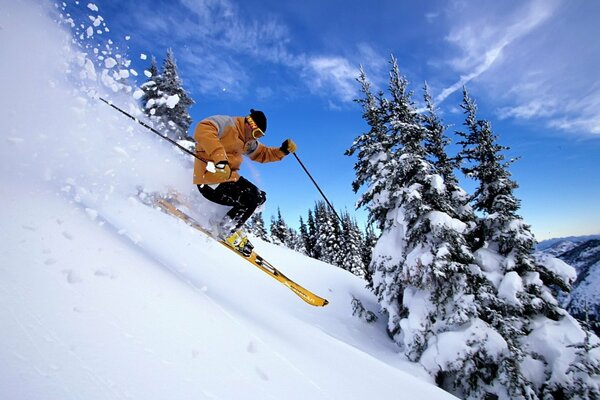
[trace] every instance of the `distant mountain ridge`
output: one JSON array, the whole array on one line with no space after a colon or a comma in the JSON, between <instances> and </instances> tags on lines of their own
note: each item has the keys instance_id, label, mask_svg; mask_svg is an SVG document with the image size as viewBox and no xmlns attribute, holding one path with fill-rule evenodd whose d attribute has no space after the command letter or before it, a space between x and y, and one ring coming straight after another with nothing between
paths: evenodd
<instances>
[{"instance_id":1,"label":"distant mountain ridge","mask_svg":"<svg viewBox=\"0 0 600 400\"><path fill-rule=\"evenodd\" d=\"M589 271L590 267L600 262L600 239L593 239L584 242L571 248L560 254L560 258L575 268L578 274L578 281L584 279L584 274Z\"/></svg>"},{"instance_id":2,"label":"distant mountain ridge","mask_svg":"<svg viewBox=\"0 0 600 400\"><path fill-rule=\"evenodd\" d=\"M600 234L594 234L596 235L576 236L571 236L558 238L554 238L545 240L538 243L537 248L540 251L544 251L559 244L568 242L576 244L579 243L594 239L600 239Z\"/></svg>"},{"instance_id":3,"label":"distant mountain ridge","mask_svg":"<svg viewBox=\"0 0 600 400\"><path fill-rule=\"evenodd\" d=\"M546 245L542 252L555 256L575 268L577 274L577 278L569 295L564 300L564 306L572 315L581 320L586 320L586 311L591 324L596 333L600 335L600 235L586 237L554 239L540 243Z\"/></svg>"}]
</instances>

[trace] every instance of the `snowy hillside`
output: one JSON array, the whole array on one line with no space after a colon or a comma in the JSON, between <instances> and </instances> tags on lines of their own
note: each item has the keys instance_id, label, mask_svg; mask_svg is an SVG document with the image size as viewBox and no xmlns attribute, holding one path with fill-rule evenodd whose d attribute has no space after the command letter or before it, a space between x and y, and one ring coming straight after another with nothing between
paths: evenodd
<instances>
[{"instance_id":1,"label":"snowy hillside","mask_svg":"<svg viewBox=\"0 0 600 400\"><path fill-rule=\"evenodd\" d=\"M2 206L0 210L0 328L0 398L7 399L314 399L402 398L435 400L455 398L437 388L421 367L403 360L385 332L385 320L370 324L352 315L351 298L359 298L368 310L378 311L378 304L361 280L343 270L255 239L257 250L291 278L331 301L325 309L306 305L289 290L206 237L177 220L137 201L139 188L152 192L179 191L203 222L213 213L223 212L202 200L191 182L191 160L96 99L99 94L136 113L131 93L118 77L124 77L123 56L111 52L106 56L121 63L99 62L92 47L75 47L70 33L62 29L34 2L11 2L0 7L0 109Z\"/></svg>"},{"instance_id":2,"label":"snowy hillside","mask_svg":"<svg viewBox=\"0 0 600 400\"><path fill-rule=\"evenodd\" d=\"M542 241L537 244L537 249L551 254L556 255L569 250L573 248L577 245L589 240L600 239L600 235L589 235L587 236L575 236L559 238L555 238Z\"/></svg>"},{"instance_id":3,"label":"snowy hillside","mask_svg":"<svg viewBox=\"0 0 600 400\"><path fill-rule=\"evenodd\" d=\"M554 242L546 247L542 247L538 246L538 249L543 249L542 252L556 257L578 246L578 242L567 240L562 240Z\"/></svg>"},{"instance_id":4,"label":"snowy hillside","mask_svg":"<svg viewBox=\"0 0 600 400\"><path fill-rule=\"evenodd\" d=\"M587 307L588 317L593 328L597 334L600 333L600 294L598 290L600 286L600 240L592 236L591 239L587 237L583 237L552 241L552 243L544 248L539 254L548 254L556 257L562 260L574 268L577 273L577 278L573 285L570 293L560 298L561 304L573 315L582 320L586 320L586 309Z\"/></svg>"},{"instance_id":5,"label":"snowy hillside","mask_svg":"<svg viewBox=\"0 0 600 400\"><path fill-rule=\"evenodd\" d=\"M600 264L600 240L596 239L586 241L577 245L572 248L567 250L559 255L564 261L575 268L580 279L583 272L596 264Z\"/></svg>"},{"instance_id":6,"label":"snowy hillside","mask_svg":"<svg viewBox=\"0 0 600 400\"><path fill-rule=\"evenodd\" d=\"M600 293L598 289L600 286L600 240L595 239L586 241L557 256L577 270L577 279L573 285L573 288L567 300L567 307L570 313L582 319L585 319L586 313L586 307L590 319L593 323L595 327L596 333L600 333Z\"/></svg>"},{"instance_id":7,"label":"snowy hillside","mask_svg":"<svg viewBox=\"0 0 600 400\"><path fill-rule=\"evenodd\" d=\"M588 236L565 239L560 239L544 242L540 244L544 248L540 253L552 255L559 258L574 268L577 273L577 278L573 285L569 296L565 296L562 302L569 312L581 319L585 319L585 311L586 305L589 309L589 316L596 325L595 329L598 334L598 322L600 315L600 294L598 290L600 286L600 239L596 236Z\"/></svg>"}]
</instances>

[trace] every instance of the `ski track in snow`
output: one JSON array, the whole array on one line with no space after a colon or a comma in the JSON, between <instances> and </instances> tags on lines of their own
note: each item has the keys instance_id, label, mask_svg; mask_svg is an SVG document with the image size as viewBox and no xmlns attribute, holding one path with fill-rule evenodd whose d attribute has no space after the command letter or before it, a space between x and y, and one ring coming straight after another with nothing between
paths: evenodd
<instances>
[{"instance_id":1,"label":"ski track in snow","mask_svg":"<svg viewBox=\"0 0 600 400\"><path fill-rule=\"evenodd\" d=\"M129 242L137 247L142 253L147 255L160 264L179 279L187 284L194 290L203 293L211 302L214 306L218 309L235 325L243 332L247 331L250 341L247 348L248 353L253 354L258 353L258 348L265 349L269 348L267 341L262 339L259 335L250 332L244 323L240 322L239 312L235 313L227 309L215 300L212 300L210 295L203 290L206 286L199 282L193 277L181 271L175 266L170 264L167 260L163 260L159 255L152 255L152 250L129 238ZM321 390L318 384L305 375L302 370L298 368L289 360L281 354L274 352L274 356L278 358L285 363L317 389ZM189 229L191 234L199 240L212 241L212 239L206 237L201 233L197 232L193 229ZM263 380L268 381L269 377L267 373L256 366L257 375ZM111 224L109 220L103 218L102 220L108 223L112 228L113 232L118 234L121 230L116 225ZM177 224L184 225L181 221L176 221ZM272 284L277 285L278 283L272 281ZM159 212L156 207L154 211ZM264 279L271 279L265 276ZM258 347L257 343L261 344Z\"/></svg>"},{"instance_id":2,"label":"ski track in snow","mask_svg":"<svg viewBox=\"0 0 600 400\"><path fill-rule=\"evenodd\" d=\"M136 251L144 258L149 258L152 264L158 264L197 293L205 294L205 290L197 283L192 281L193 277L177 270L177 268L164 262L160 256L153 255L152 251L122 233L129 228L110 223L109 218L105 217L100 210L94 220L101 229L110 233L117 240ZM105 389L110 389L112 398L129 398L128 394L120 394L111 389L111 385L104 380L98 374L73 352L69 350L69 346L55 333L43 328L43 324L33 314L29 313L30 319L37 321L37 326L29 329L17 318L14 319L25 333L33 347L37 349L39 354L44 358L44 354L39 348L44 346L37 345L40 337L43 342L56 344L62 351L76 358L80 369L87 372L92 380ZM241 321L234 313L207 296L212 305L231 321L231 325L238 331L248 337L249 344L247 348L248 353L254 355L265 352L265 349L290 367L306 381L318 389L318 385L306 377L301 370L285 357L278 353L273 353L266 340L256 333L249 330L246 324ZM97 318L118 329L125 338L134 346L141 347L144 352L155 355L154 349L145 347L142 342L137 339L135 334L128 331L118 319L100 314ZM47 377L60 368L47 361L45 366L37 366L36 369L40 375ZM87 211L89 207L79 197L79 202L71 202L72 207L79 210L84 218L89 217ZM269 373L257 365L254 369L257 376L264 381L269 381ZM174 220L172 222L189 231L188 227ZM173 362L164 359L160 361L167 366ZM162 216L158 210L147 209L151 212ZM70 396L73 395L68 387L64 387ZM20 297L12 293L10 297ZM59 272L65 274L64 269ZM3 288L6 293L7 288Z\"/></svg>"},{"instance_id":3,"label":"ski track in snow","mask_svg":"<svg viewBox=\"0 0 600 400\"><path fill-rule=\"evenodd\" d=\"M211 298L210 294L206 294L206 287L197 274L191 274L187 271L178 267L151 247L144 245L142 241L135 239L135 234L130 235L126 232L134 231L134 227L128 227L118 221L118 217L112 218L109 211L99 211L94 209L98 205L86 202L87 198L82 192L78 192L77 201L71 204L90 216L90 210L94 210L92 219L96 221L102 226L143 256L160 265L167 271L186 284L194 291L205 296L212 304L216 308L234 324L238 330L248 335L250 341L247 350L251 354L257 354L259 349L269 349L268 341L264 339L258 334L249 330L246 323L242 322L241 315L247 314L247 311L238 311L234 304L228 308L221 303ZM142 209L159 215L173 224L186 231L197 240L215 244L211 239L172 217L161 214L158 208L152 209L148 206L142 204L130 197L127 202ZM321 387L291 361L280 353L269 350L273 356L285 363L292 371L301 376L302 380L313 386L316 390L321 391ZM255 371L261 380L269 381L269 374L256 366ZM246 266L243 261L235 263L245 268L255 268ZM270 280L265 274L256 278ZM125 332L125 336L134 340L134 336ZM232 259L239 261L236 255L230 255ZM274 280L271 285L280 285ZM334 340L338 340L334 336L330 336ZM213 248L220 249L220 245ZM326 396L322 398L330 398Z\"/></svg>"}]
</instances>

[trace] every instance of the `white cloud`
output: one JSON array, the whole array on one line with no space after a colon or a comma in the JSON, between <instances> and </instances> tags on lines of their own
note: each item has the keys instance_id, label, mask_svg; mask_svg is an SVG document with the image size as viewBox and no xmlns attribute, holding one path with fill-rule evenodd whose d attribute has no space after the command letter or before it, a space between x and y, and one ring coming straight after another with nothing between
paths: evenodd
<instances>
[{"instance_id":1,"label":"white cloud","mask_svg":"<svg viewBox=\"0 0 600 400\"><path fill-rule=\"evenodd\" d=\"M557 110L550 119L549 126L557 128L566 131L575 131L584 132L596 135L600 134L600 90L598 90L598 84L595 84L596 88L591 90L588 94L577 98L573 98L566 102L561 104L562 113Z\"/></svg>"},{"instance_id":2,"label":"white cloud","mask_svg":"<svg viewBox=\"0 0 600 400\"><path fill-rule=\"evenodd\" d=\"M430 12L425 14L425 18L428 23L433 23L440 15L440 13L438 12Z\"/></svg>"},{"instance_id":3,"label":"white cloud","mask_svg":"<svg viewBox=\"0 0 600 400\"><path fill-rule=\"evenodd\" d=\"M348 59L341 57L316 57L308 60L309 69L307 78L311 81L311 86L313 90L331 90L343 101L349 102L357 97L358 89L356 82L356 78L358 74L358 67L351 64Z\"/></svg>"},{"instance_id":4,"label":"white cloud","mask_svg":"<svg viewBox=\"0 0 600 400\"><path fill-rule=\"evenodd\" d=\"M357 97L359 86L356 81L360 63L371 77L375 77L374 86L386 85L376 77L387 76L387 57L382 57L374 47L364 42L354 43L328 53L310 54L313 44L306 46L303 38L295 38L281 15L262 12L258 16L245 12L246 7L231 0L180 0L167 4L142 2L134 6L128 5L122 14L134 19L127 24L139 27L138 41L146 41L146 53L149 49L174 48L183 83L192 85L202 94L221 95L225 93L252 93L261 98L290 95L290 88L297 92L299 86L334 103L351 103ZM266 90L255 84L257 79L270 88ZM278 82L265 81L269 75L275 77ZM162 54L155 54L159 62Z\"/></svg>"},{"instance_id":5,"label":"white cloud","mask_svg":"<svg viewBox=\"0 0 600 400\"><path fill-rule=\"evenodd\" d=\"M193 27L184 26L186 40L192 40L195 46L204 46L208 44L213 47L222 49L258 59L288 66L298 66L303 57L292 54L288 49L291 39L286 25L282 23L273 15L263 14L259 17L254 15L243 15L238 6L228 0L182 0L182 4L189 10L194 18Z\"/></svg>"},{"instance_id":6,"label":"white cloud","mask_svg":"<svg viewBox=\"0 0 600 400\"><path fill-rule=\"evenodd\" d=\"M600 84L598 80L600 68L600 49L595 42L600 33L600 26L596 20L600 7L600 2L583 2L576 5L558 0L545 1L531 0L518 4L509 14L505 2L497 3L496 8L484 13L480 10L453 10L452 26L446 40L457 47L458 53L447 62L460 76L458 80L441 91L435 100L442 101L469 82L478 85L491 104L495 105L500 118L510 118L538 122L549 127L579 134L600 134Z\"/></svg>"},{"instance_id":7,"label":"white cloud","mask_svg":"<svg viewBox=\"0 0 600 400\"><path fill-rule=\"evenodd\" d=\"M557 119L553 119L549 122L549 126L552 127L567 131L587 132L593 134L600 134L600 115L594 115L592 116L575 118L571 118L565 117Z\"/></svg>"},{"instance_id":8,"label":"white cloud","mask_svg":"<svg viewBox=\"0 0 600 400\"><path fill-rule=\"evenodd\" d=\"M545 103L543 100L535 99L527 103L511 107L503 107L499 109L499 115L501 119L512 118L530 119L536 117L543 116L547 116L553 113L549 110L554 110L557 104Z\"/></svg>"},{"instance_id":9,"label":"white cloud","mask_svg":"<svg viewBox=\"0 0 600 400\"><path fill-rule=\"evenodd\" d=\"M376 77L372 83L375 89L387 85L388 82L377 78L386 76L389 63L372 47L365 43L358 43L351 57L337 56L318 56L307 59L304 74L312 92L325 94L330 98L329 107L336 110L341 109L340 105L334 102L350 103L359 97L359 85L356 80L359 74L359 68L361 64L369 77Z\"/></svg>"},{"instance_id":10,"label":"white cloud","mask_svg":"<svg viewBox=\"0 0 600 400\"><path fill-rule=\"evenodd\" d=\"M478 16L466 15L465 19L458 22L459 26L451 31L445 39L459 48L459 55L449 61L453 68L461 73L460 79L456 82L443 90L436 98L436 102L440 103L450 95L472 80L477 78L501 61L503 54L510 45L522 38L549 19L556 9L556 1L533 1L512 15L504 16L497 15L494 21L481 17L488 14L483 13Z\"/></svg>"},{"instance_id":11,"label":"white cloud","mask_svg":"<svg viewBox=\"0 0 600 400\"><path fill-rule=\"evenodd\" d=\"M296 56L287 49L290 42L286 26L280 23L273 17L264 15L260 18L250 15L242 15L240 8L230 0L180 0L179 4L174 2L162 9L155 5L142 4L131 14L136 20L136 24L143 27L149 48L154 48L158 46L176 48L176 55L182 76L195 85L203 92L222 93L234 88L239 91L250 87L251 71L246 64L251 61L254 65L269 62L279 66L300 68L302 55Z\"/></svg>"},{"instance_id":12,"label":"white cloud","mask_svg":"<svg viewBox=\"0 0 600 400\"><path fill-rule=\"evenodd\" d=\"M546 122L547 126L569 132L576 132L586 134L600 134L600 84L592 85L584 90L579 90L570 85L577 85L578 78L573 77L568 84L564 81L552 77L553 73L547 72L537 78L541 80L536 82L533 77L529 77L532 81L521 84L515 84L506 96L511 100L511 105L497 108L500 119L513 118L525 120L533 120L542 119ZM585 76L582 85L590 78Z\"/></svg>"},{"instance_id":13,"label":"white cloud","mask_svg":"<svg viewBox=\"0 0 600 400\"><path fill-rule=\"evenodd\" d=\"M190 71L190 65L195 73L188 73L189 79L184 83L189 84L204 93L234 92L245 91L248 85L249 78L244 68L236 60L229 57L217 56L211 52L201 54L186 48L185 51L180 52L178 58L179 64L187 66L185 71Z\"/></svg>"}]
</instances>

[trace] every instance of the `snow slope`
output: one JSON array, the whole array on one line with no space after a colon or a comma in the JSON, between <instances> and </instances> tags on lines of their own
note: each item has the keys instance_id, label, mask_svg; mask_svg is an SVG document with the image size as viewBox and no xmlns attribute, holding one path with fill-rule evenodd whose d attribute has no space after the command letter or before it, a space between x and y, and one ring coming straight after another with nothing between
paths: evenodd
<instances>
[{"instance_id":1,"label":"snow slope","mask_svg":"<svg viewBox=\"0 0 600 400\"><path fill-rule=\"evenodd\" d=\"M577 273L577 278L567 299L567 308L571 314L585 320L587 315L597 334L600 330L600 294L598 290L600 286L600 240L596 239L593 239L583 242L568 251L557 256L576 269Z\"/></svg>"},{"instance_id":2,"label":"snow slope","mask_svg":"<svg viewBox=\"0 0 600 400\"><path fill-rule=\"evenodd\" d=\"M600 239L600 235L587 235L585 236L575 236L559 238L555 238L542 241L536 246L538 251L543 251L549 254L555 255L555 256L572 249L578 245L586 241L596 239Z\"/></svg>"},{"instance_id":3,"label":"snow slope","mask_svg":"<svg viewBox=\"0 0 600 400\"><path fill-rule=\"evenodd\" d=\"M351 298L359 298L368 310L377 311L378 305L361 280L343 270L257 240L257 249L292 279L330 300L326 308L314 308L301 301L293 293L219 245L184 224L137 201L137 191L179 191L201 221L224 211L202 200L191 182L191 160L94 98L102 94L133 113L132 97L111 77L119 65L93 59L92 47L75 49L71 34L58 28L43 6L30 2L5 2L0 9L0 107L1 111L0 186L2 191L0 213L0 399L327 399L401 398L434 400L454 398L433 385L420 366L404 361L386 334L383 319L371 325L352 315ZM92 16L88 24L99 20L93 7L88 7Z\"/></svg>"}]
</instances>

